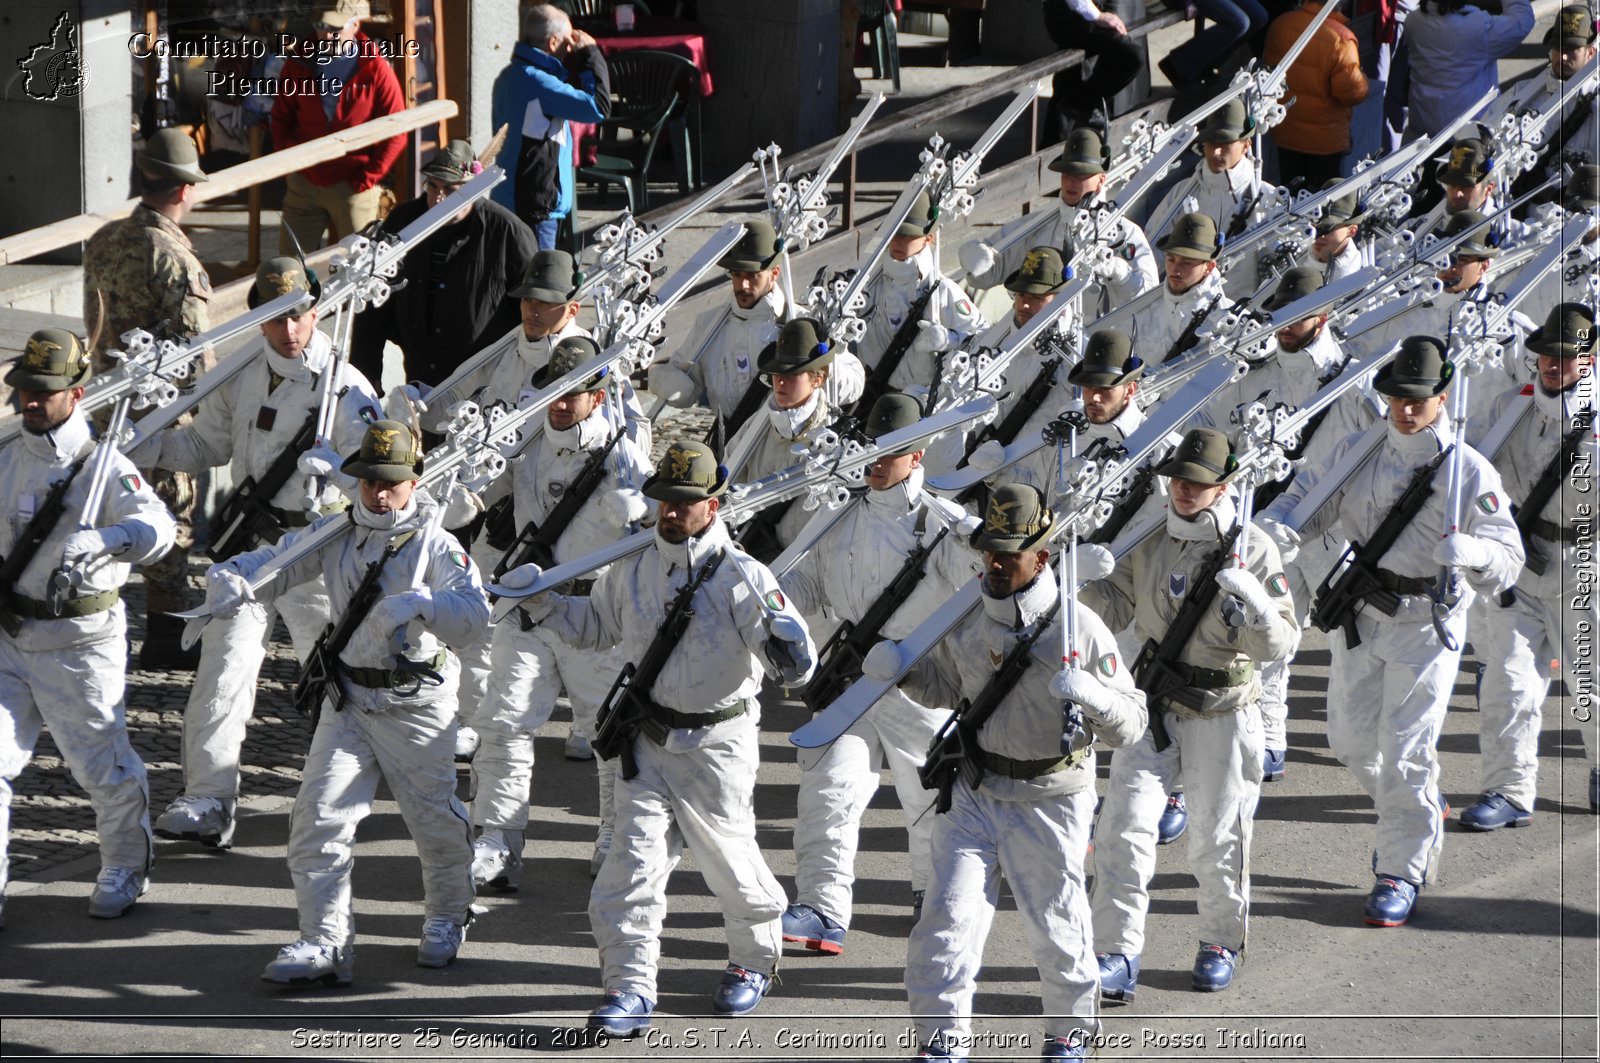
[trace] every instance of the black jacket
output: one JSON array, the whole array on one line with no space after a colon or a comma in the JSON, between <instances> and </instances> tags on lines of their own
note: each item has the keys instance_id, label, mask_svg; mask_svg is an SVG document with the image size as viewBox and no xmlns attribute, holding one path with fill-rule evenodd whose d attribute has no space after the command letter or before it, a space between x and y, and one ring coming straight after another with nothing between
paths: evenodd
<instances>
[{"instance_id":1,"label":"black jacket","mask_svg":"<svg viewBox=\"0 0 1600 1063\"><path fill-rule=\"evenodd\" d=\"M370 308L356 318L350 362L375 384L380 380L385 340L394 341L405 352L405 379L437 384L465 359L508 331L520 321L520 302L506 294L519 283L537 247L532 230L506 208L482 198L465 221L439 229L405 254L397 279L406 283L380 307ZM384 232L397 233L425 212L426 202L421 197L397 206L383 223Z\"/></svg>"}]
</instances>

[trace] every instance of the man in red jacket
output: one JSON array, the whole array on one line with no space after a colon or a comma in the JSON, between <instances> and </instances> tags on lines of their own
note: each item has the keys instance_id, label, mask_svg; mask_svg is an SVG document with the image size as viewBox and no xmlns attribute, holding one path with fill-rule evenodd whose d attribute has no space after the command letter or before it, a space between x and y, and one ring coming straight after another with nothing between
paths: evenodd
<instances>
[{"instance_id":1,"label":"man in red jacket","mask_svg":"<svg viewBox=\"0 0 1600 1063\"><path fill-rule=\"evenodd\" d=\"M278 94L270 116L274 149L283 150L406 108L398 78L374 42L360 31L361 22L372 15L367 0L325 0L314 9L310 45L305 56L286 59L281 74L284 83L297 82L302 91ZM377 220L381 191L377 185L404 148L404 135L398 135L289 176L283 203L279 253L294 254L290 231L306 252L323 245L323 230L331 228L331 243Z\"/></svg>"}]
</instances>

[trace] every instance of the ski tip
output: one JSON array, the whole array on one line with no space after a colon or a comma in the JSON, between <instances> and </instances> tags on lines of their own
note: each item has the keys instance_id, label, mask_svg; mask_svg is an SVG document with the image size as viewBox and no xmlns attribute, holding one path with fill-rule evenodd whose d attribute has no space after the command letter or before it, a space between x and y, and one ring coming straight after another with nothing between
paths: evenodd
<instances>
[{"instance_id":1,"label":"ski tip","mask_svg":"<svg viewBox=\"0 0 1600 1063\"><path fill-rule=\"evenodd\" d=\"M518 604L518 599L499 597L494 600L491 612L492 621L496 623L503 621L514 611Z\"/></svg>"},{"instance_id":2,"label":"ski tip","mask_svg":"<svg viewBox=\"0 0 1600 1063\"><path fill-rule=\"evenodd\" d=\"M185 650L190 650L199 639L210 618L209 614L200 613L189 617L180 640L181 647ZM185 614L172 614L179 617Z\"/></svg>"}]
</instances>

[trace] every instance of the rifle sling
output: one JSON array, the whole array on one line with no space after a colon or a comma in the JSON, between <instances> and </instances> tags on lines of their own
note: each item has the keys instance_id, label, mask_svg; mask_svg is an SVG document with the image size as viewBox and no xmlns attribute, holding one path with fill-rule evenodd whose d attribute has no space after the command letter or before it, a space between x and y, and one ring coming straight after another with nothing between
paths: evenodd
<instances>
[{"instance_id":1,"label":"rifle sling","mask_svg":"<svg viewBox=\"0 0 1600 1063\"><path fill-rule=\"evenodd\" d=\"M1573 468L1582 439L1592 431L1593 410L1584 410L1574 419L1574 427L1563 436L1561 445L1541 472L1522 504L1514 507L1517 524L1525 540L1530 532L1552 542L1576 542L1576 530L1568 526L1545 520L1539 516Z\"/></svg>"},{"instance_id":2,"label":"rifle sling","mask_svg":"<svg viewBox=\"0 0 1600 1063\"><path fill-rule=\"evenodd\" d=\"M929 286L911 305L904 320L890 341L869 377L863 397L863 403L875 399L889 389L889 382L917 334L922 317L938 284L936 277Z\"/></svg>"},{"instance_id":3,"label":"rifle sling","mask_svg":"<svg viewBox=\"0 0 1600 1063\"><path fill-rule=\"evenodd\" d=\"M65 497L72 483L85 466L92 455L92 450L75 459L64 478L52 484L42 504L16 538L12 554L0 564L0 597L13 601L18 600L13 588L54 529L65 509Z\"/></svg>"},{"instance_id":4,"label":"rifle sling","mask_svg":"<svg viewBox=\"0 0 1600 1063\"><path fill-rule=\"evenodd\" d=\"M1154 646L1154 658L1179 676L1200 678L1197 673L1204 671L1185 664L1181 659L1205 614L1221 589L1214 578L1231 555L1241 527L1236 523L1223 542L1201 564L1195 575L1193 592L1186 596L1162 637ZM1150 690L1150 674L1135 675L1135 683L1148 694L1157 693Z\"/></svg>"}]
</instances>

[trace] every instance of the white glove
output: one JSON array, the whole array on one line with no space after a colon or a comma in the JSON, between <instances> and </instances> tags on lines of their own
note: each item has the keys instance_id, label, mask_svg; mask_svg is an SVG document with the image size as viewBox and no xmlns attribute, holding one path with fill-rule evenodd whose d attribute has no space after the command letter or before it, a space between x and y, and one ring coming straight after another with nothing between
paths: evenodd
<instances>
[{"instance_id":1,"label":"white glove","mask_svg":"<svg viewBox=\"0 0 1600 1063\"><path fill-rule=\"evenodd\" d=\"M975 449L968 460L969 467L984 472L991 472L1000 468L1005 463L1006 455L1006 447L997 440L988 440Z\"/></svg>"},{"instance_id":2,"label":"white glove","mask_svg":"<svg viewBox=\"0 0 1600 1063\"><path fill-rule=\"evenodd\" d=\"M1216 582L1225 594L1237 600L1243 608L1245 626L1258 630L1268 627L1274 612L1273 601L1259 578L1247 570L1239 568L1227 568L1217 573Z\"/></svg>"},{"instance_id":3,"label":"white glove","mask_svg":"<svg viewBox=\"0 0 1600 1063\"><path fill-rule=\"evenodd\" d=\"M499 585L514 590L525 588L534 584L544 572L538 564L528 563L505 572L497 581Z\"/></svg>"},{"instance_id":4,"label":"white glove","mask_svg":"<svg viewBox=\"0 0 1600 1063\"><path fill-rule=\"evenodd\" d=\"M1103 684L1086 669L1081 667L1057 672L1050 682L1050 690L1053 696L1063 700L1072 702L1094 716L1103 718L1112 706L1113 697Z\"/></svg>"},{"instance_id":5,"label":"white glove","mask_svg":"<svg viewBox=\"0 0 1600 1063\"><path fill-rule=\"evenodd\" d=\"M425 587L414 591L408 591L384 597L374 605L369 615L372 626L379 631L397 631L415 619L431 622L434 617L434 605L430 589Z\"/></svg>"},{"instance_id":6,"label":"white glove","mask_svg":"<svg viewBox=\"0 0 1600 1063\"><path fill-rule=\"evenodd\" d=\"M997 256L993 248L981 241L973 240L961 244L958 250L958 260L968 276L977 284L976 278L988 275L997 265Z\"/></svg>"},{"instance_id":7,"label":"white glove","mask_svg":"<svg viewBox=\"0 0 1600 1063\"><path fill-rule=\"evenodd\" d=\"M228 565L218 564L208 569L207 578L206 606L212 616L222 619L227 619L235 615L243 604L255 600L249 584L237 570Z\"/></svg>"},{"instance_id":8,"label":"white glove","mask_svg":"<svg viewBox=\"0 0 1600 1063\"><path fill-rule=\"evenodd\" d=\"M541 567L533 563L528 563L505 572L498 580L499 585L508 589L515 590L532 586L543 574ZM554 607L551 592L545 591L522 599L518 604L533 623L538 623L547 617Z\"/></svg>"},{"instance_id":9,"label":"white glove","mask_svg":"<svg viewBox=\"0 0 1600 1063\"><path fill-rule=\"evenodd\" d=\"M1080 543L1077 547L1077 570L1079 581L1084 582L1104 579L1111 575L1116 566L1115 558L1109 549L1100 544Z\"/></svg>"},{"instance_id":10,"label":"white glove","mask_svg":"<svg viewBox=\"0 0 1600 1063\"><path fill-rule=\"evenodd\" d=\"M949 347L953 338L950 331L936 322L928 321L918 321L918 333L911 345L910 352L930 356Z\"/></svg>"},{"instance_id":11,"label":"white glove","mask_svg":"<svg viewBox=\"0 0 1600 1063\"><path fill-rule=\"evenodd\" d=\"M862 662L863 675L879 681L892 681L901 671L901 653L898 643L892 640L882 640L871 647Z\"/></svg>"},{"instance_id":12,"label":"white glove","mask_svg":"<svg viewBox=\"0 0 1600 1063\"><path fill-rule=\"evenodd\" d=\"M1120 284L1127 280L1131 272L1131 266L1129 262L1120 256L1114 254L1098 260L1094 263L1093 272L1097 280L1105 284Z\"/></svg>"},{"instance_id":13,"label":"white glove","mask_svg":"<svg viewBox=\"0 0 1600 1063\"><path fill-rule=\"evenodd\" d=\"M390 390L385 397L383 404L386 416L390 419L411 423L417 411L426 411L427 405L426 400L431 393L432 388L419 382L398 385Z\"/></svg>"},{"instance_id":14,"label":"white glove","mask_svg":"<svg viewBox=\"0 0 1600 1063\"><path fill-rule=\"evenodd\" d=\"M781 613L768 618L769 637L766 643L766 655L774 667L774 680L786 689L798 686L809 673L814 663L806 648L807 632L803 623L796 618L787 614Z\"/></svg>"},{"instance_id":15,"label":"white glove","mask_svg":"<svg viewBox=\"0 0 1600 1063\"><path fill-rule=\"evenodd\" d=\"M1433 559L1442 566L1470 569L1486 569L1493 561L1492 553L1486 543L1480 538L1468 534L1456 532L1449 535L1439 542L1433 553Z\"/></svg>"},{"instance_id":16,"label":"white glove","mask_svg":"<svg viewBox=\"0 0 1600 1063\"><path fill-rule=\"evenodd\" d=\"M472 522L484 510L484 505L479 496L464 485L458 482L451 489L445 500L442 524L445 529L458 529Z\"/></svg>"},{"instance_id":17,"label":"white glove","mask_svg":"<svg viewBox=\"0 0 1600 1063\"><path fill-rule=\"evenodd\" d=\"M698 396L699 389L692 378L682 369L668 362L663 362L651 366L648 372L648 390L661 398L670 405L685 406L694 404Z\"/></svg>"},{"instance_id":18,"label":"white glove","mask_svg":"<svg viewBox=\"0 0 1600 1063\"><path fill-rule=\"evenodd\" d=\"M613 528L623 528L645 519L650 511L650 507L641 492L632 488L624 488L601 494L597 502L597 510L602 521Z\"/></svg>"},{"instance_id":19,"label":"white glove","mask_svg":"<svg viewBox=\"0 0 1600 1063\"><path fill-rule=\"evenodd\" d=\"M1258 529L1268 536L1278 547L1281 559L1286 564L1293 562L1297 556L1302 537L1293 529L1273 519L1258 517L1255 522Z\"/></svg>"},{"instance_id":20,"label":"white glove","mask_svg":"<svg viewBox=\"0 0 1600 1063\"><path fill-rule=\"evenodd\" d=\"M304 476L328 477L341 466L343 458L336 452L327 446L315 446L301 454L297 460L297 469Z\"/></svg>"},{"instance_id":21,"label":"white glove","mask_svg":"<svg viewBox=\"0 0 1600 1063\"><path fill-rule=\"evenodd\" d=\"M113 525L103 529L80 530L69 535L63 545L63 564L69 568L87 564L101 557L118 553L127 548L131 542L131 535L119 526Z\"/></svg>"}]
</instances>

